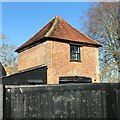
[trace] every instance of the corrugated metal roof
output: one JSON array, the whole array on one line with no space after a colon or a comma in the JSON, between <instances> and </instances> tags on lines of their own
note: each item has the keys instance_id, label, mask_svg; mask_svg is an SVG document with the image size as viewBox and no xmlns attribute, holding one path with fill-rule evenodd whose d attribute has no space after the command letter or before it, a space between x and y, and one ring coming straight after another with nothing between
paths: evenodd
<instances>
[{"instance_id":1,"label":"corrugated metal roof","mask_svg":"<svg viewBox=\"0 0 120 120\"><path fill-rule=\"evenodd\" d=\"M66 22L65 20L58 16L56 16L46 25L38 32L32 37L22 45L15 50L18 51L30 45L34 44L34 43L39 41L43 39L41 38L58 38L59 40L62 39L70 41L84 43L91 44L99 46L100 46L102 45L98 42L92 39L79 31Z\"/></svg>"}]
</instances>

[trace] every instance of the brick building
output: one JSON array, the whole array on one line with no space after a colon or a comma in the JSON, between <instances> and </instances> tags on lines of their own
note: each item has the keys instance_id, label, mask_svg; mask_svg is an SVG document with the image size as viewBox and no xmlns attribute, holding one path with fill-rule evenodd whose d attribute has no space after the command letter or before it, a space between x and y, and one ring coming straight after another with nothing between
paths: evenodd
<instances>
[{"instance_id":1,"label":"brick building","mask_svg":"<svg viewBox=\"0 0 120 120\"><path fill-rule=\"evenodd\" d=\"M92 82L99 82L99 72L98 53L98 49L101 45L97 41L93 40L87 36L80 32L70 25L63 19L58 16L56 16L46 25L38 32L26 42L18 48L17 47L16 52L18 52L18 70L21 71L34 67L42 65L46 65L47 67L47 84L57 84L59 83L59 79L63 77L67 77L72 76L72 77L77 76L84 76L92 78Z\"/></svg>"}]
</instances>

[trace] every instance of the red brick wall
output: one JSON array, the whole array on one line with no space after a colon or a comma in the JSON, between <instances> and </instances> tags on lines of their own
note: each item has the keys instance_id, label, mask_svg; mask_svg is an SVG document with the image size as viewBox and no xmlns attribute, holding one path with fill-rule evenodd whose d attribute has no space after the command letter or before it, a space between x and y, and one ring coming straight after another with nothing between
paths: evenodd
<instances>
[{"instance_id":1,"label":"red brick wall","mask_svg":"<svg viewBox=\"0 0 120 120\"><path fill-rule=\"evenodd\" d=\"M99 68L98 63L98 48L92 47L88 47L86 46L80 47L81 58L81 62L70 62L70 48L69 44L58 42L53 42L52 45L52 71L51 76L52 81L49 81L48 79L48 83L58 83L60 75L61 76L74 76L76 75L81 76L85 76L92 77L93 82L99 82L99 80L98 73L99 75L98 66Z\"/></svg>"},{"instance_id":2,"label":"red brick wall","mask_svg":"<svg viewBox=\"0 0 120 120\"><path fill-rule=\"evenodd\" d=\"M33 47L22 52L18 54L18 69L19 71L22 70L32 67L44 64L48 64L48 66L51 61L51 50L52 52L51 48L51 44L50 46L51 42L50 41L46 41L48 42L45 42L41 44L39 44Z\"/></svg>"},{"instance_id":3,"label":"red brick wall","mask_svg":"<svg viewBox=\"0 0 120 120\"><path fill-rule=\"evenodd\" d=\"M64 76L76 76L74 75L83 76L92 77L92 81L95 82L99 82L99 78L98 73L99 75L98 64L98 48L85 46L81 47L80 46L81 58L81 62L70 62L70 48L69 44L60 42L52 41L48 41L34 47L24 51L18 54L19 67L18 65L19 70L21 70L39 65L43 64L47 64L48 68L48 76L47 74L48 79L47 83L50 84L58 84L59 82L59 77Z\"/></svg>"}]
</instances>

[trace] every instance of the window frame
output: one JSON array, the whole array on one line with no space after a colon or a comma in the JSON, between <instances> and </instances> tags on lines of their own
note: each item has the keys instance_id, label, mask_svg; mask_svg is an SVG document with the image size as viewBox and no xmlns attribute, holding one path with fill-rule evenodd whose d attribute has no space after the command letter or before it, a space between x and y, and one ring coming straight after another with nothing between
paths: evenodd
<instances>
[{"instance_id":1,"label":"window frame","mask_svg":"<svg viewBox=\"0 0 120 120\"><path fill-rule=\"evenodd\" d=\"M80 49L81 45L77 44L70 44L70 62L81 62L81 55L80 57L81 53L80 55ZM74 57L72 59L72 54ZM73 48L73 53L72 50L72 46Z\"/></svg>"}]
</instances>

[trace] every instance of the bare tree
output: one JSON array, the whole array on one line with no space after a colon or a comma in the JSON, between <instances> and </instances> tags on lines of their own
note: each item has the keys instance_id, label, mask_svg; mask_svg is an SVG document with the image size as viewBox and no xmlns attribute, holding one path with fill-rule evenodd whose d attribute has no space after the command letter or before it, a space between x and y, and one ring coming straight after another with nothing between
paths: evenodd
<instances>
[{"instance_id":1,"label":"bare tree","mask_svg":"<svg viewBox=\"0 0 120 120\"><path fill-rule=\"evenodd\" d=\"M1 41L0 48L0 60L6 70L8 76L9 75L17 72L17 57L15 53L14 54L15 47L16 49L15 45L9 43L7 40L8 37L5 35L1 33L0 36L0 43Z\"/></svg>"},{"instance_id":2,"label":"bare tree","mask_svg":"<svg viewBox=\"0 0 120 120\"><path fill-rule=\"evenodd\" d=\"M120 78L117 76L120 75L120 24L120 3L118 2L107 2L105 3L94 3L94 5L89 8L85 15L84 20L81 20L81 22L83 21L84 26L86 34L87 34L94 39L99 41L100 43L101 41L102 46L100 49L100 61L101 81L103 81L107 80L107 82L111 82L119 81Z\"/></svg>"}]
</instances>

